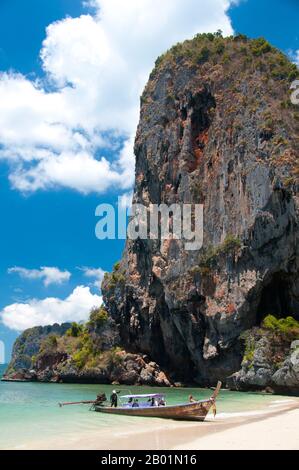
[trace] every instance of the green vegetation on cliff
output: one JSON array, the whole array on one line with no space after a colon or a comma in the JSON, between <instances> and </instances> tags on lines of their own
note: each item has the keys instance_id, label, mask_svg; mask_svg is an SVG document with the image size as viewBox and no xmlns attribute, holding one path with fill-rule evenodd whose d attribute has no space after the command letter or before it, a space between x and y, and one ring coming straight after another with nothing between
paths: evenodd
<instances>
[{"instance_id":1,"label":"green vegetation on cliff","mask_svg":"<svg viewBox=\"0 0 299 470\"><path fill-rule=\"evenodd\" d=\"M115 263L115 264L111 273L105 273L103 284L104 283L109 289L113 290L118 287L122 287L125 283L126 279L125 275L125 271L121 266L120 262Z\"/></svg>"},{"instance_id":2,"label":"green vegetation on cliff","mask_svg":"<svg viewBox=\"0 0 299 470\"><path fill-rule=\"evenodd\" d=\"M267 315L262 322L261 327L256 327L250 330L246 331L241 335L241 339L244 343L243 364L246 364L249 369L253 367L254 363L255 355L259 358L258 361L261 361L261 351L264 347L263 357L268 354L269 358L269 364L276 368L280 367L289 350L292 342L299 339L299 322L294 318L289 316L285 318L277 318L272 315Z\"/></svg>"},{"instance_id":3,"label":"green vegetation on cliff","mask_svg":"<svg viewBox=\"0 0 299 470\"><path fill-rule=\"evenodd\" d=\"M89 320L87 324L89 327L96 328L100 328L107 324L109 317L107 310L102 306L98 308L96 307L92 309L90 315Z\"/></svg>"},{"instance_id":4,"label":"green vegetation on cliff","mask_svg":"<svg viewBox=\"0 0 299 470\"><path fill-rule=\"evenodd\" d=\"M82 333L83 329L83 325L79 324L75 322L73 322L71 328L68 329L66 333L66 335L72 337L76 338L77 337Z\"/></svg>"},{"instance_id":5,"label":"green vegetation on cliff","mask_svg":"<svg viewBox=\"0 0 299 470\"><path fill-rule=\"evenodd\" d=\"M197 34L194 38L175 45L157 59L155 64L156 66L152 73L152 77L156 73L159 67L174 61L187 60L192 65L204 64L208 62L214 64L220 61L224 64L228 64L239 54L240 65L250 66L255 70L260 70L269 65L269 74L268 78L272 78L276 80L286 80L291 81L295 79L299 76L298 68L280 51L271 45L267 40L262 37L255 39L250 39L241 34L224 38L220 30L214 34L210 33Z\"/></svg>"},{"instance_id":6,"label":"green vegetation on cliff","mask_svg":"<svg viewBox=\"0 0 299 470\"><path fill-rule=\"evenodd\" d=\"M278 319L272 315L267 315L264 319L262 323L262 327L266 329L286 337L290 339L290 340L299 339L299 321L295 320L295 318L289 316L285 318Z\"/></svg>"},{"instance_id":7,"label":"green vegetation on cliff","mask_svg":"<svg viewBox=\"0 0 299 470\"><path fill-rule=\"evenodd\" d=\"M235 255L237 251L241 248L242 244L239 238L229 234L221 244L214 246L210 246L202 251L200 255L198 265L191 268L190 271L191 274L195 274L198 272L203 275L208 274L213 270L217 268L219 262L219 258L224 257L231 256Z\"/></svg>"}]
</instances>

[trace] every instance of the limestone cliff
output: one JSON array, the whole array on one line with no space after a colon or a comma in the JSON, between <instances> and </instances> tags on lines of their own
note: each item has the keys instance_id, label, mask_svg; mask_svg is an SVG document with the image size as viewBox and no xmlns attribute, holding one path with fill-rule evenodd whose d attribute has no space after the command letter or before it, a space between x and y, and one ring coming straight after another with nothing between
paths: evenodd
<instances>
[{"instance_id":1,"label":"limestone cliff","mask_svg":"<svg viewBox=\"0 0 299 470\"><path fill-rule=\"evenodd\" d=\"M74 330L41 343L35 358L20 364L19 347L15 347L13 362L7 376L12 378L18 364L39 380L88 381L164 384L170 383L160 368L169 372L172 381L213 385L219 378L231 387L243 390L270 388L277 392L298 393L299 371L298 347L299 289L298 217L299 213L298 108L290 102L290 83L298 76L298 70L284 55L262 39L250 40L243 36L223 39L219 33L201 35L174 47L158 59L141 99L141 114L135 142L136 174L134 201L148 207L152 204L204 204L204 233L202 250L188 251L183 240L171 239L164 241L144 239L128 240L122 260L104 280L102 289L108 317L104 323L90 322L80 331Z\"/></svg>"},{"instance_id":2,"label":"limestone cliff","mask_svg":"<svg viewBox=\"0 0 299 470\"><path fill-rule=\"evenodd\" d=\"M219 379L223 380L240 369L244 353L244 344L239 337L243 332L260 325L266 315L271 314L278 318L290 316L299 319L298 222L298 108L290 103L290 82L298 75L298 70L284 55L262 39L250 40L243 36L223 39L220 35L207 34L177 45L158 59L141 99L141 114L135 143L136 171L134 202L144 204L200 203L204 205L204 245L200 251L186 251L183 241L174 239L165 241L140 239L127 241L123 259L115 272L105 278L102 288L106 307L118 325L122 342L126 348L148 354L163 367L172 372L173 378L211 386Z\"/></svg>"}]
</instances>

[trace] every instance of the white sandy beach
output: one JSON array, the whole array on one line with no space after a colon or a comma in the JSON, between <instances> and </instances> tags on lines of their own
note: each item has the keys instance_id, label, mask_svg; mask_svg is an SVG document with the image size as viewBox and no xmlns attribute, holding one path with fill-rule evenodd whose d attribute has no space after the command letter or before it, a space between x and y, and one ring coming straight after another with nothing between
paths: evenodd
<instances>
[{"instance_id":1,"label":"white sandy beach","mask_svg":"<svg viewBox=\"0 0 299 470\"><path fill-rule=\"evenodd\" d=\"M188 449L192 450L199 449L214 450L212 449L225 450L229 449L238 450L299 450L299 408L271 414L257 417L246 423L240 424L199 437L188 443ZM186 449L186 444L173 447L176 449Z\"/></svg>"},{"instance_id":2,"label":"white sandy beach","mask_svg":"<svg viewBox=\"0 0 299 470\"><path fill-rule=\"evenodd\" d=\"M138 422L138 426L112 430L108 433L103 431L95 432L81 432L78 428L75 434L61 436L47 441L36 441L25 447L27 449L82 449L105 450L164 450L168 449L185 450L208 450L212 449L241 450L253 449L262 450L299 450L299 399L289 399L277 401L273 400L272 404L263 410L242 413L220 414L214 419L210 414L204 423L195 423L168 421L154 419Z\"/></svg>"}]
</instances>

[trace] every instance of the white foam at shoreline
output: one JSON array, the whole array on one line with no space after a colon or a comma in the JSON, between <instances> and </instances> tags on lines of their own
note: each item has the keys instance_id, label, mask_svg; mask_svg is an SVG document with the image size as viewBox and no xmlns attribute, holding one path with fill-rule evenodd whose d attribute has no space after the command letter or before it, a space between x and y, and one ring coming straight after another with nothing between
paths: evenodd
<instances>
[{"instance_id":1,"label":"white foam at shoreline","mask_svg":"<svg viewBox=\"0 0 299 470\"><path fill-rule=\"evenodd\" d=\"M285 401L281 402L273 403L269 405L269 408L280 408L282 406L294 403L296 403L296 401L294 400L292 400L287 402Z\"/></svg>"},{"instance_id":2,"label":"white foam at shoreline","mask_svg":"<svg viewBox=\"0 0 299 470\"><path fill-rule=\"evenodd\" d=\"M237 412L221 413L217 414L217 418L224 419L234 418L237 417L241 417L256 416L265 415L269 413L269 408L278 408L282 406L287 404L296 403L296 400L291 399L289 400L277 400L268 405L268 408L267 408L260 410L247 411L241 412Z\"/></svg>"},{"instance_id":3,"label":"white foam at shoreline","mask_svg":"<svg viewBox=\"0 0 299 470\"><path fill-rule=\"evenodd\" d=\"M273 404L278 404L289 403L293 403L297 400L291 399L284 399L282 400L275 400L270 403Z\"/></svg>"},{"instance_id":4,"label":"white foam at shoreline","mask_svg":"<svg viewBox=\"0 0 299 470\"><path fill-rule=\"evenodd\" d=\"M253 411L236 412L226 413L217 413L217 418L224 419L232 418L237 417L243 417L250 416L263 415L267 413L267 411L265 410L257 410Z\"/></svg>"}]
</instances>

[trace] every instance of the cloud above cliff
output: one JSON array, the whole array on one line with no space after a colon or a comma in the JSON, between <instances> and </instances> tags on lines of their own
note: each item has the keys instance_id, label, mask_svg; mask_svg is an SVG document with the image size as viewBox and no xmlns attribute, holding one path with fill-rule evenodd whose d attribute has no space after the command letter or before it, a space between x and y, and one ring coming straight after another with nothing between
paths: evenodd
<instances>
[{"instance_id":1,"label":"cloud above cliff","mask_svg":"<svg viewBox=\"0 0 299 470\"><path fill-rule=\"evenodd\" d=\"M156 57L176 42L190 37L199 32L222 30L225 35L233 33L227 10L235 0L152 0L92 0L93 13L74 18L67 18L49 25L41 49L40 56L45 78L34 80L14 72L0 73L0 159L7 161L10 167L9 177L12 187L26 193L41 189L68 188L87 194L91 192L104 192L113 187L119 190L127 190L132 186L134 174L133 140L139 114L139 98ZM107 148L111 157L107 158Z\"/></svg>"},{"instance_id":2,"label":"cloud above cliff","mask_svg":"<svg viewBox=\"0 0 299 470\"><path fill-rule=\"evenodd\" d=\"M20 331L39 325L44 326L56 323L60 324L64 322L84 321L88 319L90 310L95 306L101 305L102 301L102 297L91 293L89 287L83 286L77 286L74 290L68 297L62 299L51 297L40 300L36 299L32 299L25 303L16 303L6 306L0 313L0 319L3 324L11 330Z\"/></svg>"},{"instance_id":3,"label":"cloud above cliff","mask_svg":"<svg viewBox=\"0 0 299 470\"><path fill-rule=\"evenodd\" d=\"M15 273L24 279L37 280L42 280L45 286L47 287L52 284L61 284L68 281L72 274L68 271L62 271L56 267L42 267L39 269L29 269L21 267L13 267L8 269L9 274Z\"/></svg>"},{"instance_id":4,"label":"cloud above cliff","mask_svg":"<svg viewBox=\"0 0 299 470\"><path fill-rule=\"evenodd\" d=\"M101 286L103 278L104 278L105 272L102 268L100 268L80 267L82 268L78 268L83 271L84 276L91 279L92 281L92 286L99 290L101 290Z\"/></svg>"}]
</instances>

